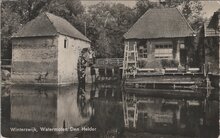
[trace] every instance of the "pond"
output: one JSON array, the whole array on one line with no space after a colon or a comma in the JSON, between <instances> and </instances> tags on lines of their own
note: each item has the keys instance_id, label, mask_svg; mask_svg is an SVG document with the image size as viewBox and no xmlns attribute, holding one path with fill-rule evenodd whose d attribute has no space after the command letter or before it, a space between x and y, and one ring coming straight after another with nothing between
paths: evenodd
<instances>
[{"instance_id":1,"label":"pond","mask_svg":"<svg viewBox=\"0 0 220 138\"><path fill-rule=\"evenodd\" d=\"M212 96L196 99L188 97L182 98L181 97L175 98L171 97L151 96L139 93L135 91L127 91L119 85L105 84L98 84L94 85L87 85L83 88L76 85L63 87L41 86L33 86L15 85L2 88L1 103L2 109L1 128L3 137L22 138L46 138L50 137L65 138L145 138L192 138L196 137L203 138L217 138L219 132L218 125L218 115L219 104L217 98L211 98ZM212 90L212 93L217 93L217 90Z\"/></svg>"}]
</instances>

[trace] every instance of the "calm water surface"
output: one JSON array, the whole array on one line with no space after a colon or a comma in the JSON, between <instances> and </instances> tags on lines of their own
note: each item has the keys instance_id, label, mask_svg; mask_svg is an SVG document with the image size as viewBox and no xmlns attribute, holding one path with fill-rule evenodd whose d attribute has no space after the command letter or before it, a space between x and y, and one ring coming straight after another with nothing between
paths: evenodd
<instances>
[{"instance_id":1,"label":"calm water surface","mask_svg":"<svg viewBox=\"0 0 220 138\"><path fill-rule=\"evenodd\" d=\"M159 96L155 97L144 96L143 94L124 91L119 85L100 84L98 85L88 85L83 88L75 85L67 87L50 87L28 86L12 86L2 88L1 103L2 101L2 116L1 120L2 134L4 137L19 138L100 138L180 138L217 138L219 130L218 127L218 103L217 98L204 98L199 99L185 98L181 98L175 99L171 97L163 98ZM218 93L215 90L210 93ZM50 131L46 131L45 128L50 129Z\"/></svg>"}]
</instances>

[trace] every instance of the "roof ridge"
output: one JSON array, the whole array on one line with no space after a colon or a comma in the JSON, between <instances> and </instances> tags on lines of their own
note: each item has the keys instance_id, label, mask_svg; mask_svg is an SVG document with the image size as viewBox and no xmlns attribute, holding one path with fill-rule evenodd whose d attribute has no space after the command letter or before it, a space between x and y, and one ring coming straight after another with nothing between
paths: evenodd
<instances>
[{"instance_id":1,"label":"roof ridge","mask_svg":"<svg viewBox=\"0 0 220 138\"><path fill-rule=\"evenodd\" d=\"M25 26L26 26L30 24L36 20L36 19L41 17L42 16L46 15L47 17L46 13L47 13L49 12L44 12L39 14L37 15L39 16L37 16L31 20L24 24L22 24L21 28L16 31L16 32L12 34L11 38L15 37L16 39L18 32L25 28ZM51 22L49 18L48 17L49 21L50 22ZM53 24L52 25L54 28ZM56 31L56 28L55 29Z\"/></svg>"},{"instance_id":2,"label":"roof ridge","mask_svg":"<svg viewBox=\"0 0 220 138\"><path fill-rule=\"evenodd\" d=\"M194 34L194 31L189 23L180 11L176 6L175 8L180 14L182 18L182 20L186 21L185 22Z\"/></svg>"},{"instance_id":3,"label":"roof ridge","mask_svg":"<svg viewBox=\"0 0 220 138\"><path fill-rule=\"evenodd\" d=\"M22 24L20 29L19 29L11 35L11 38L17 37L18 32L24 29L24 27L32 22L33 22L34 19L38 18L38 16L36 16L33 20L31 20L24 24Z\"/></svg>"},{"instance_id":4,"label":"roof ridge","mask_svg":"<svg viewBox=\"0 0 220 138\"><path fill-rule=\"evenodd\" d=\"M58 34L60 34L74 38L80 39L85 41L92 42L87 38L88 37L83 34L77 29L68 21L64 18L61 17L48 12L45 12L46 15L50 22L53 26ZM58 29L56 27L53 22L50 18L50 16L55 16L53 17L59 18L59 19L64 21L69 25L76 31L78 32L76 33L78 33L84 37L86 37L84 38L88 40L81 39L83 38L74 37L64 33Z\"/></svg>"},{"instance_id":5,"label":"roof ridge","mask_svg":"<svg viewBox=\"0 0 220 138\"><path fill-rule=\"evenodd\" d=\"M25 37L44 36L56 36L60 34L74 38L82 40L87 42L91 42L89 39L78 30L69 22L65 19L59 16L57 16L51 13L45 12L41 12L36 18L31 20L30 22L25 24L21 30L20 28L16 34L14 34L14 37Z\"/></svg>"},{"instance_id":6,"label":"roof ridge","mask_svg":"<svg viewBox=\"0 0 220 138\"><path fill-rule=\"evenodd\" d=\"M124 34L124 38L127 39L146 39L159 38L178 37L189 37L193 35L194 31L191 27L188 22L181 13L176 7L171 7L173 8L152 9L150 9L143 14L137 21L128 31L128 32Z\"/></svg>"},{"instance_id":7,"label":"roof ridge","mask_svg":"<svg viewBox=\"0 0 220 138\"><path fill-rule=\"evenodd\" d=\"M148 13L149 15L149 12L153 9L151 8L150 8L138 19L132 26L124 35L124 38L126 34L127 34L134 28L135 24L137 24L141 19L142 21L143 17L147 15Z\"/></svg>"},{"instance_id":8,"label":"roof ridge","mask_svg":"<svg viewBox=\"0 0 220 138\"><path fill-rule=\"evenodd\" d=\"M48 14L54 15L48 12L44 12L43 14L45 15L53 27L57 33L59 33L57 29L54 25L50 18L49 18Z\"/></svg>"}]
</instances>

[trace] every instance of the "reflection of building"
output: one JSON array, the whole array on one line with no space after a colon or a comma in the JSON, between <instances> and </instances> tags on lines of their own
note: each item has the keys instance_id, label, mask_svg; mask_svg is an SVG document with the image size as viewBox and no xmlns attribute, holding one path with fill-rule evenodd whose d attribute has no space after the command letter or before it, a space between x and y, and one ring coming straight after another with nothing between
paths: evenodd
<instances>
[{"instance_id":1,"label":"reflection of building","mask_svg":"<svg viewBox=\"0 0 220 138\"><path fill-rule=\"evenodd\" d=\"M59 128L68 128L72 127L76 128L79 127L84 126L89 122L92 112L91 113L92 108L89 102L88 97L89 99L88 93L85 93L85 104L87 108L81 110L79 106L80 106L77 102L77 94L78 88L77 86L69 87L59 87L53 88L47 87L34 88L26 86L22 87L16 87L11 88L10 104L11 102L11 113L7 116L10 116L10 122L7 122L10 124L10 128L16 127L17 128L30 128L34 127L40 131L40 127ZM11 132L11 135L20 135L20 133ZM82 115L82 111L88 113L87 116ZM55 131L54 134L64 133L63 132ZM74 133L79 133L80 131L71 133L74 135ZM39 135L42 133L37 133L35 134ZM26 136L27 138L26 133L22 134ZM43 133L47 134L46 132L42 132Z\"/></svg>"},{"instance_id":2,"label":"reflection of building","mask_svg":"<svg viewBox=\"0 0 220 138\"><path fill-rule=\"evenodd\" d=\"M161 9L151 9L146 12L130 29L124 36L126 40L125 41L125 53L128 52L125 55L124 60L128 62L129 66L136 65L140 68L160 68L163 66L170 68L169 67L168 63L173 65L169 65L176 68L179 65L186 65L189 61L187 60L188 56L186 51L190 49L191 45L190 42L193 35L193 31L189 24L184 17L177 8L165 8ZM139 64L135 63L138 62ZM164 61L164 63L161 62Z\"/></svg>"},{"instance_id":3,"label":"reflection of building","mask_svg":"<svg viewBox=\"0 0 220 138\"><path fill-rule=\"evenodd\" d=\"M202 105L201 101L189 100L183 100L165 99L161 98L141 97L136 97L136 95L130 95L124 92L123 101L123 105L124 117L125 127L130 130L131 129L138 131L144 132L148 132L164 134L187 134L184 132L189 132L189 134L196 135L197 131L196 129L199 129L200 121L203 120L202 109Z\"/></svg>"},{"instance_id":4,"label":"reflection of building","mask_svg":"<svg viewBox=\"0 0 220 138\"><path fill-rule=\"evenodd\" d=\"M110 138L118 137L119 133L121 133L122 130L124 126L123 121L123 113L121 101L121 91L120 86L106 83L101 83L92 88L91 95L91 99L93 107L94 113L91 118L90 122L93 127L97 129L97 131L95 132L89 132L77 135L77 137L83 137L88 138L86 137L97 138Z\"/></svg>"},{"instance_id":5,"label":"reflection of building","mask_svg":"<svg viewBox=\"0 0 220 138\"><path fill-rule=\"evenodd\" d=\"M79 56L83 48L90 48L90 40L82 34L67 21L62 18L49 13L43 13L28 23L21 29L17 33L13 35L12 44L12 68L11 72L12 80L16 82L23 83L54 83L58 84L67 83L77 83L77 64Z\"/></svg>"}]
</instances>

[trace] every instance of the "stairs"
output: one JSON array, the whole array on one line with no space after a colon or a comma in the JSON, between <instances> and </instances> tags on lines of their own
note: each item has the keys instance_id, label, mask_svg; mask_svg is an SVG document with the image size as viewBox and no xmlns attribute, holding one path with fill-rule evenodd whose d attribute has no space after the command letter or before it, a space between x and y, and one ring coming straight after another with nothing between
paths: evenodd
<instances>
[{"instance_id":1,"label":"stairs","mask_svg":"<svg viewBox=\"0 0 220 138\"><path fill-rule=\"evenodd\" d=\"M125 45L124 55L123 66L123 76L124 78L128 78L130 75L134 75L133 76L135 79L135 75L137 74L137 60L138 56L137 47L137 42L136 42L129 44L129 42L126 42Z\"/></svg>"}]
</instances>

